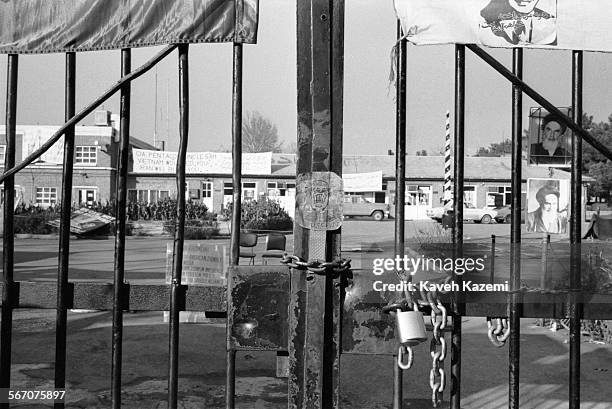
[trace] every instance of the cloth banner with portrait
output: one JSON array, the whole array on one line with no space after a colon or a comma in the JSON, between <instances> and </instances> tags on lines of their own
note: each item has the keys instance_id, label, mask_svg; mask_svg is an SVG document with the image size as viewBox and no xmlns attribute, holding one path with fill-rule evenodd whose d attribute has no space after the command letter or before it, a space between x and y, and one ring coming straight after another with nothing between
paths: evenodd
<instances>
[{"instance_id":1,"label":"cloth banner with portrait","mask_svg":"<svg viewBox=\"0 0 612 409\"><path fill-rule=\"evenodd\" d=\"M612 10L608 2L588 0L569 1L545 0L394 0L396 13L401 22L403 31L410 42L419 45L459 43L460 44L474 44L495 47L519 47L564 49L612 52L612 44L610 37L610 22L612 18Z\"/></svg>"}]
</instances>

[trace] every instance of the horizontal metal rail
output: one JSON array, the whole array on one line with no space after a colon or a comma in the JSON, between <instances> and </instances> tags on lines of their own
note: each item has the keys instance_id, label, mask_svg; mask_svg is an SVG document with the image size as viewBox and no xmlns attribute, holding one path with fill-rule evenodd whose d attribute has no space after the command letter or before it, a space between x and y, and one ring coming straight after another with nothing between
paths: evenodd
<instances>
[{"instance_id":1,"label":"horizontal metal rail","mask_svg":"<svg viewBox=\"0 0 612 409\"><path fill-rule=\"evenodd\" d=\"M169 45L140 67L129 74L123 77L115 84L108 89L99 97L67 121L39 148L17 165L6 171L0 177L0 183L3 183L6 178L20 171L33 162L55 144L69 128L75 125L96 109L100 105L112 96L124 86L124 84L129 83L146 73L164 58L178 47L177 45Z\"/></svg>"},{"instance_id":2,"label":"horizontal metal rail","mask_svg":"<svg viewBox=\"0 0 612 409\"><path fill-rule=\"evenodd\" d=\"M67 289L67 309L88 309L113 311L114 287L112 283L70 282ZM123 305L126 310L139 311L170 311L169 295L172 285L166 284L143 285L139 284L125 284ZM13 308L56 309L57 290L55 282L31 282L19 281L14 284ZM523 297L523 304L522 318L567 318L568 297L566 292L554 293L524 292ZM203 311L215 313L219 317L227 311L226 287L184 286L186 290L184 302L177 307L181 311ZM496 316L503 317L507 315L507 292L485 292L481 293L465 293L465 316L482 317ZM584 307L581 315L581 319L612 319L612 294L604 294L583 292L581 296ZM368 301L364 299L363 304L381 309L389 302L385 300ZM440 295L440 300L444 303L451 303L451 294ZM278 309L287 308L279 302ZM0 290L4 290L4 285L0 285ZM423 307L423 311L427 311L427 307Z\"/></svg>"}]
</instances>

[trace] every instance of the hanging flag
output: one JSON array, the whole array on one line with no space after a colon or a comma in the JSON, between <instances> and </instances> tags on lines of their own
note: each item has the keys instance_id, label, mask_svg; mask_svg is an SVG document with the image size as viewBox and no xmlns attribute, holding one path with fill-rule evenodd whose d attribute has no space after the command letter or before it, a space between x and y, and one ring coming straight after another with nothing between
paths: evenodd
<instances>
[{"instance_id":1,"label":"hanging flag","mask_svg":"<svg viewBox=\"0 0 612 409\"><path fill-rule=\"evenodd\" d=\"M495 47L507 47L550 48L612 52L609 23L612 19L612 10L607 2L588 0L560 1L555 0L394 0L396 12L408 41L418 45L455 43L464 44L474 44Z\"/></svg>"}]
</instances>

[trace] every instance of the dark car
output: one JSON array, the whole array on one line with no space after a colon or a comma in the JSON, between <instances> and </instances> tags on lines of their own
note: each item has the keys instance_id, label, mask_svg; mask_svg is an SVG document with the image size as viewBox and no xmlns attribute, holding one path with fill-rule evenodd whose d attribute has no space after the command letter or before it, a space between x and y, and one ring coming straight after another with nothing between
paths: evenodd
<instances>
[{"instance_id":1,"label":"dark car","mask_svg":"<svg viewBox=\"0 0 612 409\"><path fill-rule=\"evenodd\" d=\"M504 206L496 208L494 209L497 211L497 215L495 217L496 222L499 223L511 223L511 206L507 205L508 206ZM521 209L521 223L525 223L525 213L524 209Z\"/></svg>"}]
</instances>

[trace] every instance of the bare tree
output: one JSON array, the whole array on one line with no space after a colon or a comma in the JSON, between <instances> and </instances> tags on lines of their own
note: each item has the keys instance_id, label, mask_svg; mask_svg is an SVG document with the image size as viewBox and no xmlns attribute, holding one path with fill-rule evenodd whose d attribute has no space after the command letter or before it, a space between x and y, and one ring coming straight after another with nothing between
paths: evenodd
<instances>
[{"instance_id":1,"label":"bare tree","mask_svg":"<svg viewBox=\"0 0 612 409\"><path fill-rule=\"evenodd\" d=\"M257 111L249 111L243 120L242 129L242 147L244 152L281 152L282 144L279 140L277 127L272 122Z\"/></svg>"}]
</instances>

